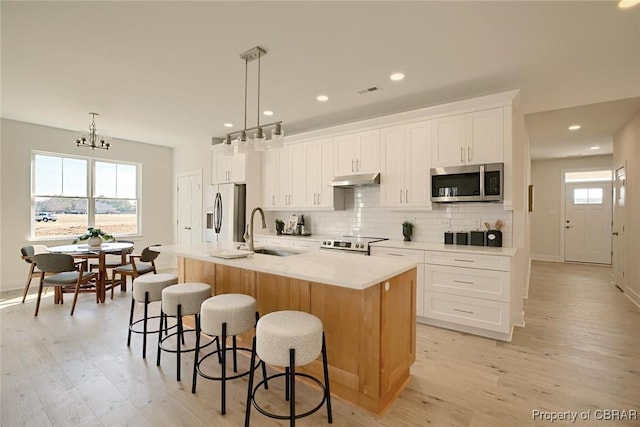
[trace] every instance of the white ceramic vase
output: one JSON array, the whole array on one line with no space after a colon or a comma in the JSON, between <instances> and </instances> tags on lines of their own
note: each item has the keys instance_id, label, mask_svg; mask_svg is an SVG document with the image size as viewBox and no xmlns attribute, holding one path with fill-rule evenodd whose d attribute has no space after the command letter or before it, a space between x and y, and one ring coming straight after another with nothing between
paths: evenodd
<instances>
[{"instance_id":1,"label":"white ceramic vase","mask_svg":"<svg viewBox=\"0 0 640 427\"><path fill-rule=\"evenodd\" d=\"M88 240L88 245L91 247L97 247L101 246L102 242L102 241L101 237L97 236L93 237L90 237Z\"/></svg>"}]
</instances>

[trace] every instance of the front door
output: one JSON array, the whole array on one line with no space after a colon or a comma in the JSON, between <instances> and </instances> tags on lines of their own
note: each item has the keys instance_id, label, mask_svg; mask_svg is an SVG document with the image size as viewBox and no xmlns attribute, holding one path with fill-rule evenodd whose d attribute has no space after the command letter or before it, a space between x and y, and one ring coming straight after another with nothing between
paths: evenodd
<instances>
[{"instance_id":1,"label":"front door","mask_svg":"<svg viewBox=\"0 0 640 427\"><path fill-rule=\"evenodd\" d=\"M177 244L188 244L202 242L202 219L203 215L202 206L202 177L200 173L193 173L189 174L180 174L177 178Z\"/></svg>"},{"instance_id":2,"label":"front door","mask_svg":"<svg viewBox=\"0 0 640 427\"><path fill-rule=\"evenodd\" d=\"M625 213L624 209L625 203L625 186L626 182L625 167L623 166L615 170L614 195L613 220L613 264L614 284L623 291L625 284L625 262L624 241L625 219Z\"/></svg>"},{"instance_id":3,"label":"front door","mask_svg":"<svg viewBox=\"0 0 640 427\"><path fill-rule=\"evenodd\" d=\"M612 186L610 182L603 183L578 183L565 185L565 261L611 264L611 226L612 204Z\"/></svg>"}]
</instances>

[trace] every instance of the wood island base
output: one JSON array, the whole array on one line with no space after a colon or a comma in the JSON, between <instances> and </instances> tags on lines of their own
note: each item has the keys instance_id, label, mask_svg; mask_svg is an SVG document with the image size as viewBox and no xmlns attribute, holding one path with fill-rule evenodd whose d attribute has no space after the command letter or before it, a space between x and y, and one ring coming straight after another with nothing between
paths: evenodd
<instances>
[{"instance_id":1,"label":"wood island base","mask_svg":"<svg viewBox=\"0 0 640 427\"><path fill-rule=\"evenodd\" d=\"M210 284L214 295L229 293L241 293L250 295L256 298L260 315L280 310L298 310L313 314L323 322L327 346L331 394L373 413L382 414L410 380L410 367L415 362L416 330L416 267L410 270L377 284L361 290L280 276L178 256L179 282L201 282ZM302 372L322 378L322 360L318 360L298 369Z\"/></svg>"}]
</instances>

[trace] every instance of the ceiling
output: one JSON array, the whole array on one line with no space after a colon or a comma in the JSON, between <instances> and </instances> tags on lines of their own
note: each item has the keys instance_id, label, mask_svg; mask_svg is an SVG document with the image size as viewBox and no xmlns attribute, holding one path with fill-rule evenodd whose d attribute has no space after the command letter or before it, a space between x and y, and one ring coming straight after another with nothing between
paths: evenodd
<instances>
[{"instance_id":1,"label":"ceiling","mask_svg":"<svg viewBox=\"0 0 640 427\"><path fill-rule=\"evenodd\" d=\"M261 60L261 110L274 110L274 117L261 117L262 123L283 119L287 135L317 128L507 90L520 89L520 103L525 114L535 157L554 157L568 154L601 154L610 149L611 134L640 109L640 7L621 10L614 2L1 2L1 117L86 133L89 125L89 111L101 114L95 121L106 136L174 147L186 144L209 144L212 136L220 137L230 130L222 126L231 121L235 126L231 130L242 129L245 63L238 56L255 45L266 49L268 54ZM256 61L249 63L248 127L256 125ZM568 134L565 126L578 121L583 125L581 131ZM388 75L399 70L407 76L400 82L391 82ZM377 85L381 90L361 95L358 90ZM318 103L315 96L322 93L329 96L329 102ZM597 143L603 147L599 153L591 153L589 146Z\"/></svg>"}]
</instances>

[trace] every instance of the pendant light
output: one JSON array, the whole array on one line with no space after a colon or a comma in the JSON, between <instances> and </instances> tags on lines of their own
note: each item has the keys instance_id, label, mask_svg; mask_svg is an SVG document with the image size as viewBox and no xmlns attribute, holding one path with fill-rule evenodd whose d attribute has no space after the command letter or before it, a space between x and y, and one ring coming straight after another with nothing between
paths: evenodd
<instances>
[{"instance_id":1,"label":"pendant light","mask_svg":"<svg viewBox=\"0 0 640 427\"><path fill-rule=\"evenodd\" d=\"M245 62L245 83L244 106L244 125L242 130L228 133L223 143L225 147L223 151L225 155L233 155L236 147L238 153L246 153L253 150L258 151L263 151L269 148L278 148L282 147L284 134L281 121L260 125L260 97L261 75L261 57L266 55L267 51L259 46L257 46L239 55ZM257 126L251 128L247 128L247 108L248 74L248 63L256 59L258 60L257 86L258 93L257 100ZM272 127L271 136L271 140L266 140L265 129ZM254 139L247 137L248 132L255 130ZM237 135L236 139L232 138Z\"/></svg>"}]
</instances>

